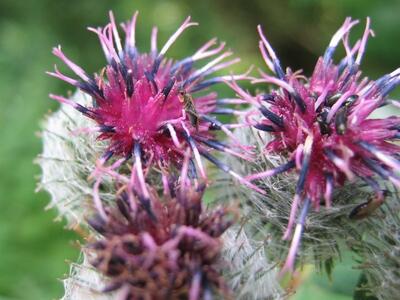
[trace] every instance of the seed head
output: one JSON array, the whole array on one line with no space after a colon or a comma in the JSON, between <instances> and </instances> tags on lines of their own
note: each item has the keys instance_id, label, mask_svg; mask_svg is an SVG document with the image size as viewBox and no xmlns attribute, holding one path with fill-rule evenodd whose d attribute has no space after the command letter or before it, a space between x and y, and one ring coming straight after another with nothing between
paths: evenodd
<instances>
[{"instance_id":1,"label":"seed head","mask_svg":"<svg viewBox=\"0 0 400 300\"><path fill-rule=\"evenodd\" d=\"M200 185L196 187L187 187L181 190L171 190L171 194L159 198L154 190L148 199L142 199L135 193L133 201L128 194L124 191L117 200L117 206L107 209L107 222L99 214L89 220L89 224L101 236L98 240L88 245L86 251L89 256L92 265L103 274L110 278L110 282L105 291L123 290L125 294L121 299L204 299L209 295L218 294L229 297L229 290L222 278L220 267L222 243L220 237L227 228L231 226L236 217L234 212L226 208L218 208L209 212L204 211L202 204L202 197L206 185Z\"/></svg>"}]
</instances>

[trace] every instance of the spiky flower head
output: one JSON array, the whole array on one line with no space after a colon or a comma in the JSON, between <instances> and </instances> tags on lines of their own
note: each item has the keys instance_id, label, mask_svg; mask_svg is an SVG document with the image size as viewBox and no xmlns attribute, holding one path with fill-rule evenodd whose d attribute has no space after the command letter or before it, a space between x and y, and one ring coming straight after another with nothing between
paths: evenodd
<instances>
[{"instance_id":1,"label":"spiky flower head","mask_svg":"<svg viewBox=\"0 0 400 300\"><path fill-rule=\"evenodd\" d=\"M247 115L246 121L258 129L269 133L272 137L272 141L265 145L265 154L276 153L283 155L287 158L287 162L273 169L249 176L248 180L255 180L285 172L296 172L298 176L288 224L283 239L290 239L298 208L302 206L292 241L292 245L283 271L293 270L295 257L299 244L308 211L311 205L317 212L322 202L328 209L332 204L332 197L334 189L359 180L365 181L374 195L371 200L357 207L351 212L350 217L356 219L364 217L381 204L385 195L385 188L378 183L379 178L400 188L400 182L397 173L400 169L400 163L397 157L400 147L394 143L399 138L400 118L394 116L383 119L374 119L368 118L376 109L390 103L386 97L400 82L400 68L374 81L361 76L360 66L369 34L373 35L368 17L363 36L352 47L349 42L350 29L359 22L347 18L342 26L334 35L323 57L319 58L311 77L303 76L300 71L294 72L288 68L285 74L275 53L259 27L261 53L267 65L276 76L271 76L261 72L262 78L253 80L255 83L264 82L279 86L269 93L252 97L235 85L231 85L238 93L257 108ZM347 55L337 64L333 60L334 51L342 40Z\"/></svg>"},{"instance_id":2,"label":"spiky flower head","mask_svg":"<svg viewBox=\"0 0 400 300\"><path fill-rule=\"evenodd\" d=\"M201 161L201 155L215 163L215 158L209 154L210 149L214 149L243 157L247 156L237 152L229 146L216 140L212 130L221 130L230 135L229 126L222 124L209 114L227 113L225 109L218 108L219 104L230 104L229 100L217 100L216 92L206 93L207 88L212 85L230 79L241 79L246 75L206 77L235 63L238 59L223 61L233 53L224 50L224 42L216 46L216 40L212 39L192 55L177 61L164 57L167 51L181 34L188 28L195 25L189 16L159 51L157 45L157 28L153 29L151 36L151 50L147 53L140 53L136 45L135 32L137 13L135 13L131 20L122 25L125 35L125 44L122 43L113 14L110 11L110 23L103 28L88 28L98 36L108 64L101 70L100 74L89 75L80 67L65 56L60 47L54 48L53 53L59 58L74 72L78 79L66 76L57 69L49 74L78 88L92 97L92 105L84 106L69 99L55 95L50 95L53 99L72 106L87 117L95 121L96 125L83 131L98 133L98 139L108 141L108 147L98 163L103 164L113 157L128 159L133 156L133 160L142 159L142 163L136 163L139 173L151 165L159 168L163 174L165 169L182 164L184 151L188 145L192 150L191 168L196 174L196 164L201 176L206 177L205 170ZM199 69L194 67L195 62L213 57L209 62ZM229 172L228 168L224 165L224 171Z\"/></svg>"},{"instance_id":3,"label":"spiky flower head","mask_svg":"<svg viewBox=\"0 0 400 300\"><path fill-rule=\"evenodd\" d=\"M221 257L222 243L221 236L227 228L231 226L237 216L234 212L226 208L220 208L207 212L203 209L202 198L205 186L201 184L196 187L189 187L172 189L160 199L153 189L145 205L140 196L132 198L124 191L117 200L117 206L107 208L107 220L103 219L101 215L96 215L88 221L101 237L87 246L86 251L90 258L91 264L99 271L111 280L104 291L124 290L124 295L119 299L203 299L210 295L218 294L229 297L229 290L222 277L221 268Z\"/></svg>"},{"instance_id":4,"label":"spiky flower head","mask_svg":"<svg viewBox=\"0 0 400 300\"><path fill-rule=\"evenodd\" d=\"M256 183L258 187L266 191L265 195L250 190L244 186L235 184L230 178L223 175L225 180L231 181L231 187L221 186L218 190L218 194L228 201L235 199L241 199L241 223L249 238L256 244L261 245L266 261L280 268L288 253L288 243L282 238L288 223L297 176L293 171L259 179ZM354 208L354 204L349 204L351 199L356 203L362 203L368 195L365 189L365 185L357 184L352 184L335 190L332 196L332 201L336 204L329 209L321 208L318 212L314 210L309 211L305 225L307 229L302 234L302 247L297 259L298 265L313 264L318 272L325 272L329 275L335 262L341 258L342 246L353 224L359 225L359 222L347 218L350 211ZM227 160L232 169L242 174L250 174L264 170L273 169L285 163L288 159L278 154L263 155L265 146L273 138L266 132L262 132L253 127L236 129L235 134L242 143L256 145L255 151L260 154L255 161L245 162L228 156Z\"/></svg>"}]
</instances>

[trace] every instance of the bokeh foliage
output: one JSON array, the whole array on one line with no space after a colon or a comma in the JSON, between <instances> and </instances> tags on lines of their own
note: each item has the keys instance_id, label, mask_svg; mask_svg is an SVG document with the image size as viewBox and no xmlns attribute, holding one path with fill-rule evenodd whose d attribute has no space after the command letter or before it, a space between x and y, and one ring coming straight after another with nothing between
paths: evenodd
<instances>
[{"instance_id":1,"label":"bokeh foliage","mask_svg":"<svg viewBox=\"0 0 400 300\"><path fill-rule=\"evenodd\" d=\"M148 49L151 26L156 23L160 28L160 44L166 39L188 14L202 26L188 31L170 51L172 57L181 57L190 53L212 36L222 37L242 60L242 64L233 69L241 72L251 64L264 67L259 55L255 28L258 23L263 24L267 35L279 54L283 65L310 72L317 57L324 49L334 31L348 15L363 19L368 15L372 17L373 24L377 37L369 42L363 70L372 78L390 71L400 65L400 58L397 40L400 35L400 20L398 16L400 0L377 1L353 0L290 0L284 1L246 0L204 0L200 1L126 0L119 1L87 0L0 0L0 128L1 132L0 155L0 299L53 299L62 296L62 285L56 278L62 278L69 269L65 259L75 260L79 252L70 242L78 238L74 233L63 230L63 222L53 223L56 212L43 210L49 199L45 193L34 193L39 168L32 163L41 148L40 139L34 135L39 129L39 122L48 111L56 109L57 105L47 98L49 92L65 94L68 88L65 84L46 76L44 72L51 69L56 60L51 54L51 47L61 44L68 55L91 72L97 71L105 62L95 35L84 30L86 26L103 25L106 21L108 9L112 9L120 21L130 17L134 10L141 10L138 25L138 46L144 51ZM352 290L347 279L340 285L341 279L349 274L350 262L345 262L342 273L334 273L334 284L330 285L318 277L306 278L306 284L295 297L299 299L350 299ZM353 283L358 280L350 277Z\"/></svg>"}]
</instances>

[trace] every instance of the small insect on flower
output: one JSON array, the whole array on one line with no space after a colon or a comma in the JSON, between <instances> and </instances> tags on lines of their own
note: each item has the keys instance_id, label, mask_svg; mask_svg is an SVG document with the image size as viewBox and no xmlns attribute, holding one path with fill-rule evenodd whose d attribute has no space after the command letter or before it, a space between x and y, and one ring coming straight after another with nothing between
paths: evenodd
<instances>
[{"instance_id":1,"label":"small insect on flower","mask_svg":"<svg viewBox=\"0 0 400 300\"><path fill-rule=\"evenodd\" d=\"M184 109L187 114L188 114L191 125L196 128L197 132L198 131L199 125L199 120L200 118L197 112L193 101L193 97L189 94L183 89L179 89L178 96L181 103L183 103Z\"/></svg>"},{"instance_id":2,"label":"small insect on flower","mask_svg":"<svg viewBox=\"0 0 400 300\"><path fill-rule=\"evenodd\" d=\"M334 35L323 57L319 58L310 78L288 69L285 74L277 56L259 26L258 30L261 38L259 45L263 57L267 65L276 76L272 76L261 72L261 79L254 79L254 83L270 83L279 87L269 93L252 97L235 84L230 84L241 97L257 108L249 112L246 118L247 122L259 130L268 132L273 139L265 147L266 152L280 153L288 158L288 162L274 169L261 172L247 177L251 181L291 171L297 172L298 176L288 224L283 239L291 238L298 208L302 206L289 254L282 271L293 270L297 251L309 208L319 209L321 202L328 208L332 205L332 196L334 189L357 180L364 181L372 191L374 200L364 203L354 210L350 217L356 220L366 216L380 205L384 199L385 189L380 186L379 180L384 180L400 189L400 163L398 154L400 147L396 142L400 136L400 118L395 116L381 119L373 119L369 117L376 109L391 103L387 98L389 94L400 82L400 68L374 81L361 76L360 65L369 35L373 35L368 17L363 35L354 45L350 45L349 36L351 28L359 22L346 17L345 22ZM334 51L342 40L347 55L337 65L333 59Z\"/></svg>"},{"instance_id":3,"label":"small insect on flower","mask_svg":"<svg viewBox=\"0 0 400 300\"><path fill-rule=\"evenodd\" d=\"M358 220L363 219L369 216L370 215L378 208L383 204L384 199L388 192L389 191L383 191L379 193L377 193L371 197L365 202L358 205L350 212L349 217L351 219Z\"/></svg>"},{"instance_id":4,"label":"small insect on flower","mask_svg":"<svg viewBox=\"0 0 400 300\"><path fill-rule=\"evenodd\" d=\"M92 265L100 272L109 278L109 283L104 292L118 291L119 299L188 299L192 300L210 299L217 294L227 300L232 296L221 274L222 262L221 254L222 248L221 235L233 224L236 218L236 212L227 208L218 208L207 212L203 209L202 198L205 187L204 183L196 186L181 184L179 188L170 189L164 193L161 199L155 191L151 190L148 200L148 205L143 205L143 200L130 186L127 191L122 192L114 207L107 207L107 222L100 215L96 215L89 219L89 224L100 235L99 239L87 245L85 250L89 257ZM179 182L171 185L178 186Z\"/></svg>"},{"instance_id":5,"label":"small insect on flower","mask_svg":"<svg viewBox=\"0 0 400 300\"><path fill-rule=\"evenodd\" d=\"M109 141L109 147L99 162L101 166L113 157L129 159L135 154L143 162L134 166L146 169L153 164L163 171L172 165L179 167L182 163L185 146L191 146L193 155L191 159L195 176L198 170L202 178L206 178L206 173L201 160L202 156L221 167L221 163L208 152L213 149L248 159L250 155L246 152L247 148L240 145L226 145L216 140L213 130L221 130L226 134L233 136L230 129L239 126L235 124L222 124L212 115L217 114L222 110L219 105L231 104L238 99L218 99L215 92L204 93L211 85L234 79L238 80L247 78L247 74L238 75L206 77L239 61L240 59L224 60L233 54L224 50L225 44L216 45L216 39L210 40L192 55L181 60L175 61L165 57L166 52L187 28L197 25L188 17L159 51L157 45L157 28L153 29L151 36L151 49L149 53L140 53L136 45L135 32L137 13L133 15L132 20L122 25L125 35L125 44L122 43L113 14L110 11L110 23L103 28L88 28L97 35L108 63L99 74L89 75L80 67L65 56L60 47L54 48L53 54L62 60L80 79L75 79L62 74L56 67L54 72L47 73L78 88L92 97L93 103L92 107L85 107L61 96L50 95L54 100L71 105L87 117L95 121L97 126L86 131L97 132L99 139ZM214 57L200 69L194 68L195 62ZM237 174L233 175L243 183L252 186ZM234 173L228 167L224 166L224 171ZM147 170L140 170L143 174Z\"/></svg>"}]
</instances>

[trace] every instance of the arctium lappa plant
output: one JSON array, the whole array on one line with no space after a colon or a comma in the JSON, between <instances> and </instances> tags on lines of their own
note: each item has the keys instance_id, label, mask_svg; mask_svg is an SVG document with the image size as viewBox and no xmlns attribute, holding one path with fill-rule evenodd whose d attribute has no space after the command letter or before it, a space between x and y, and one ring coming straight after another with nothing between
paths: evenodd
<instances>
[{"instance_id":1,"label":"arctium lappa plant","mask_svg":"<svg viewBox=\"0 0 400 300\"><path fill-rule=\"evenodd\" d=\"M214 150L248 160L247 148L237 143L230 129L238 124L223 124L214 116L224 111L223 106L231 104L234 99L219 99L216 93L207 91L210 87L227 79L244 79L247 75L211 76L216 72L222 70L239 61L238 57L225 61L233 52L224 50L225 43L217 44L217 39L211 39L193 54L180 60L169 59L166 55L167 51L187 28L197 25L188 18L158 51L157 42L157 27L153 28L150 41L150 51L141 53L136 42L136 24L138 13L122 26L125 36L123 44L113 15L110 11L110 22L103 28L89 28L98 35L107 63L99 74L89 75L80 67L65 56L60 47L54 48L53 53L71 69L77 79L63 74L57 69L49 74L70 84L79 90L70 98L51 94L52 98L62 103L60 110L46 118L43 127L43 152L38 161L42 169L42 179L39 187L49 191L52 197L51 206L56 206L62 216L66 216L71 224L80 223L88 203L92 205L92 193L95 205L102 211L102 202L111 200L114 187L109 181L112 171L125 172L134 165L142 184L145 177L160 187L169 172L176 172L180 169L186 145L191 147L190 170L193 177L201 177L204 181L207 176L202 157L206 158L242 182L250 184L209 153ZM231 145L219 141L216 131L221 131L231 137ZM196 67L200 62L209 59L204 66Z\"/></svg>"},{"instance_id":2,"label":"arctium lappa plant","mask_svg":"<svg viewBox=\"0 0 400 300\"><path fill-rule=\"evenodd\" d=\"M393 104L388 95L400 82L400 68L373 81L361 75L360 65L365 52L368 37L374 34L370 27L370 19L367 18L364 33L354 44L350 43L350 31L360 21L346 18L345 22L333 36L323 56L319 58L311 75L303 75L301 71L284 70L276 54L259 26L258 30L260 37L259 47L263 58L273 75L260 71L260 78L253 78L253 84L267 83L274 86L267 92L253 96L234 83L229 83L239 96L250 104L250 108L241 121L253 128L238 129L236 133L243 143L256 146L258 151L258 159L254 162L233 162L236 171L251 174L245 178L266 191L266 196L246 191L238 191L249 210L249 222L253 224L255 234L275 242L275 246L269 245L268 250L272 256L281 257L284 252L287 256L282 266L281 274L295 271L297 256L301 263L313 262L330 272L335 259L340 258L340 247L353 227L358 227L360 231L369 229L363 220L370 217L374 218L378 208L386 201L397 201L392 196L398 193L400 186L399 136L400 118L394 115L386 118L372 118L371 114L381 107ZM341 42L346 54L340 61L335 62L334 52ZM288 239L291 243L288 251L281 251Z\"/></svg>"},{"instance_id":3,"label":"arctium lappa plant","mask_svg":"<svg viewBox=\"0 0 400 300\"><path fill-rule=\"evenodd\" d=\"M209 87L228 79L244 79L247 75L209 76L239 61L237 58L225 61L233 52L224 51L225 43L217 45L216 39L212 39L190 56L180 60L166 58L167 51L187 28L197 25L188 17L159 51L157 43L157 28L152 29L150 51L142 53L136 45L136 22L138 13L134 14L131 20L122 25L125 35L125 42L122 41L113 15L110 11L110 23L103 28L88 28L97 35L106 58L107 64L98 74L89 75L63 53L60 46L54 48L53 54L59 58L70 68L77 78L73 78L63 74L55 66L55 71L47 73L64 81L79 89L91 97L93 103L86 106L64 97L51 94L50 97L60 102L71 106L88 118L94 121L94 126L80 129L84 133L95 133L98 139L107 141L108 146L97 162L98 168L102 168L106 163L114 169L118 168L127 161L132 160L141 181L150 168L157 168L163 177L175 167L181 167L185 146L192 148L191 169L196 177L198 172L202 179L206 179L207 175L201 157L205 158L232 175L241 182L257 189L239 175L230 170L227 166L222 166L215 157L209 153L213 149L248 159L243 147L233 140L232 145L227 145L217 140L213 130L221 130L232 137L228 124L224 125L211 115L220 113L224 109L219 106L229 103L218 98L215 92L204 93ZM200 68L196 68L197 61L213 58ZM101 182L101 177L94 184L96 194ZM113 157L117 161L108 163ZM140 153L145 153L143 160ZM148 193L142 189L141 193Z\"/></svg>"},{"instance_id":4,"label":"arctium lappa plant","mask_svg":"<svg viewBox=\"0 0 400 300\"><path fill-rule=\"evenodd\" d=\"M362 75L360 68L369 35L373 35L368 17L364 33L353 45L350 41L350 31L359 21L348 18L333 36L325 53L319 58L311 76L284 68L259 26L261 54L273 75L261 72L257 79L248 73L237 75L215 75L239 61L235 59L227 60L233 54L213 38L193 54L180 60L168 58L166 53L187 28L197 25L188 17L159 50L156 27L152 30L149 51L142 52L136 42L137 13L118 30L114 16L110 11L110 22L102 28L88 28L98 36L107 64L91 76L66 56L59 46L52 53L63 61L75 75L67 75L57 70L47 73L79 89L72 97L50 96L61 104L61 109L47 119L43 132L44 150L39 159L43 172L41 186L50 192L53 205L86 237L82 249L82 263L73 266L71 276L65 282L65 300L94 299L279 299L289 296L278 283L277 266L282 274L294 272L298 266L311 262L330 273L345 244L357 255L368 282L363 288L384 299L384 286L389 292L396 289L397 243L398 215L397 200L400 183L399 139L400 117L371 118L380 107L397 103L387 97L400 82L400 68L373 81ZM258 86L272 85L268 92L253 96L242 88L237 81L249 79ZM221 98L210 89L217 83L225 83L233 89L239 98ZM215 117L221 114L241 116L238 123L223 123ZM337 63L333 53L342 42L346 56ZM211 167L221 171L223 178L212 176ZM204 194L209 185L218 189L211 190L208 202ZM214 149L226 156L222 159L214 155ZM233 108L236 104L247 105L247 109ZM386 285L377 284L387 275ZM385 248L378 247L380 237ZM380 268L386 262L390 267ZM204 158L212 164L204 164Z\"/></svg>"},{"instance_id":5,"label":"arctium lappa plant","mask_svg":"<svg viewBox=\"0 0 400 300\"><path fill-rule=\"evenodd\" d=\"M125 36L122 42L113 14L110 12L110 23L102 28L88 28L97 35L108 63L98 74L90 75L66 56L60 46L53 49L53 54L62 60L75 75L70 77L57 69L47 74L65 81L79 90L71 97L49 95L61 104L60 110L47 118L43 132L44 150L39 159L43 172L41 186L50 192L54 204L72 227L85 236L80 262L72 265L70 275L64 282L66 292L63 300L96 299L209 299L217 297L227 299L248 299L252 298L277 299L284 294L275 276L275 268L265 258L260 244L234 224L239 217L231 203L225 206L207 206L203 196L206 187L214 183L206 167L214 166L226 173L237 182L259 192L264 193L210 152L214 150L246 160L252 160L251 147L243 146L232 132L233 128L244 127L248 124L223 123L214 116L232 112L230 106L244 102L240 99L218 98L216 93L208 90L215 84L231 80L247 79L249 74L235 75L212 75L236 63L239 59L225 60L233 53L224 50L225 44L212 39L192 55L178 61L166 57L167 51L187 28L197 25L188 18L159 50L157 44L157 27L152 30L149 52L140 52L135 39L137 12L122 27ZM228 143L223 143L219 131L229 137ZM208 166L203 163L203 158L212 163ZM208 60L202 67L198 62Z\"/></svg>"}]
</instances>

